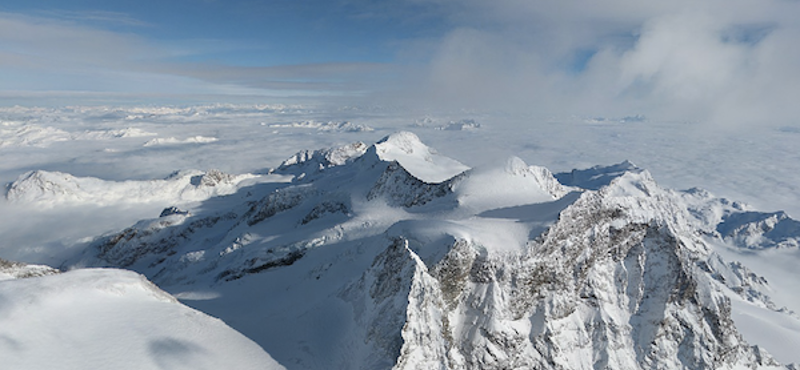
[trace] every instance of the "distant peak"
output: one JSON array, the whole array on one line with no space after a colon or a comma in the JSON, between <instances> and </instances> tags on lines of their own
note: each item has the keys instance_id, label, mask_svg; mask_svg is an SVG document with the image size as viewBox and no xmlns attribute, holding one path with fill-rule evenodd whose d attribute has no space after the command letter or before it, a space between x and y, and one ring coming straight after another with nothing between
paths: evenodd
<instances>
[{"instance_id":1,"label":"distant peak","mask_svg":"<svg viewBox=\"0 0 800 370\"><path fill-rule=\"evenodd\" d=\"M432 183L439 183L447 180L469 169L467 166L453 159L441 155L435 150L424 144L414 133L403 131L384 137L373 146L379 159L385 161L396 161L413 176L425 182Z\"/></svg>"},{"instance_id":2,"label":"distant peak","mask_svg":"<svg viewBox=\"0 0 800 370\"><path fill-rule=\"evenodd\" d=\"M331 167L344 165L345 163L361 156L367 151L367 145L359 141L343 146L317 150L304 150L295 154L281 163L277 170L280 172L296 172L300 173L307 172L316 172Z\"/></svg>"},{"instance_id":3,"label":"distant peak","mask_svg":"<svg viewBox=\"0 0 800 370\"><path fill-rule=\"evenodd\" d=\"M575 169L569 172L555 174L556 179L564 185L577 187L590 190L597 190L602 187L608 185L615 179L627 173L639 173L645 171L628 160L623 161L623 162L607 166L596 166L586 169Z\"/></svg>"},{"instance_id":4,"label":"distant peak","mask_svg":"<svg viewBox=\"0 0 800 370\"><path fill-rule=\"evenodd\" d=\"M420 140L418 136L411 132L405 131L401 131L389 135L378 141L375 145L378 150L378 153L386 152L394 148L406 153L407 154L411 154L415 152L423 152L422 155L431 150Z\"/></svg>"},{"instance_id":5,"label":"distant peak","mask_svg":"<svg viewBox=\"0 0 800 370\"><path fill-rule=\"evenodd\" d=\"M505 168L507 173L514 174L521 174L529 170L529 165L520 158L516 156L511 156L506 162Z\"/></svg>"}]
</instances>

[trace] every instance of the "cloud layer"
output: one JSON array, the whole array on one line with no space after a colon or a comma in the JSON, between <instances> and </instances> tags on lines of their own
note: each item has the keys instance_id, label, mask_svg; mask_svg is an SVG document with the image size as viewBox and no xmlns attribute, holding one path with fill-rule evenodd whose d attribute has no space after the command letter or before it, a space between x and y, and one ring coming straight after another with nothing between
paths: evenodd
<instances>
[{"instance_id":1,"label":"cloud layer","mask_svg":"<svg viewBox=\"0 0 800 370\"><path fill-rule=\"evenodd\" d=\"M800 14L800 3L787 1L716 1L655 3L620 0L593 2L571 0L556 2L507 0L486 4L482 2L451 3L451 21L456 25L434 49L429 67L415 83L420 90L428 92L426 100L478 108L502 107L551 114L617 115L646 114L655 118L744 122L771 120L790 121L800 112L789 103L800 94L800 56L794 40L800 39L800 22L791 14Z\"/></svg>"}]
</instances>

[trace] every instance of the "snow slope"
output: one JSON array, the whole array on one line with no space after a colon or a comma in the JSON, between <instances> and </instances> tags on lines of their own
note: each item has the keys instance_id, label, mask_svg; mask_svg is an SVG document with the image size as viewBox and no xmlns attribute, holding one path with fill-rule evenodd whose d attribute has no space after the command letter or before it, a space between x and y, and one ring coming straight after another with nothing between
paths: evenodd
<instances>
[{"instance_id":1,"label":"snow slope","mask_svg":"<svg viewBox=\"0 0 800 370\"><path fill-rule=\"evenodd\" d=\"M448 157L439 155L436 151L423 144L415 134L408 132L401 132L386 137L374 145L375 149L380 159L388 161L397 161L410 173L422 181L435 183L444 181L470 168Z\"/></svg>"},{"instance_id":2,"label":"snow slope","mask_svg":"<svg viewBox=\"0 0 800 370\"><path fill-rule=\"evenodd\" d=\"M87 269L46 276L0 281L0 362L4 368L21 370L30 369L217 369L225 368L246 369L284 369L257 345L219 320L185 306L138 274L128 271L104 269Z\"/></svg>"}]
</instances>

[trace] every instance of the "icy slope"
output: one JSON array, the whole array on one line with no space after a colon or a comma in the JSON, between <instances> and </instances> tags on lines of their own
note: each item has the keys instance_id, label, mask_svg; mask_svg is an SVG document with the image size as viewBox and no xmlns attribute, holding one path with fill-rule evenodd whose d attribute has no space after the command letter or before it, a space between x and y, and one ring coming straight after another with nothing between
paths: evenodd
<instances>
[{"instance_id":1,"label":"icy slope","mask_svg":"<svg viewBox=\"0 0 800 370\"><path fill-rule=\"evenodd\" d=\"M122 270L88 269L47 276L0 281L0 362L4 368L21 370L30 369L218 369L224 368L247 369L283 369L258 346L220 321L181 304L137 274Z\"/></svg>"},{"instance_id":2,"label":"icy slope","mask_svg":"<svg viewBox=\"0 0 800 370\"><path fill-rule=\"evenodd\" d=\"M787 346L800 338L797 316L771 298L776 293L769 282L740 263L721 258L717 244L738 248L764 248L766 239L788 248L797 237L792 220L779 216L753 216L748 208L698 190L676 191L659 188L648 172L627 163L572 172L564 187L546 169L529 165L514 157L503 166L466 171L453 160L438 159L411 133L398 133L367 147L359 143L335 149L297 153L274 173L295 176L291 183L259 184L227 197L209 200L191 214L169 212L93 242L84 253L64 266L120 266L138 271L193 306L220 318L258 343L289 369L495 369L518 368L557 369L706 369L771 368L800 360ZM766 341L752 321L736 321L750 314L766 319L771 329L792 322L780 336L792 341Z\"/></svg>"}]
</instances>

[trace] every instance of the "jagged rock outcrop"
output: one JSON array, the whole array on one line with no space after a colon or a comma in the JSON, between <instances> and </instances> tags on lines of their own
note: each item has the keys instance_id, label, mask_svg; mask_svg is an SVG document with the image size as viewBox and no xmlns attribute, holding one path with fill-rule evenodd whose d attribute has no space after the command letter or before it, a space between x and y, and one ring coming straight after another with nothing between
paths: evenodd
<instances>
[{"instance_id":1,"label":"jagged rock outcrop","mask_svg":"<svg viewBox=\"0 0 800 370\"><path fill-rule=\"evenodd\" d=\"M356 142L351 144L339 147L316 150L304 150L299 152L282 162L276 170L279 173L304 174L303 177L310 175L331 167L344 165L347 162L364 154L368 147L367 145L361 142Z\"/></svg>"},{"instance_id":2,"label":"jagged rock outcrop","mask_svg":"<svg viewBox=\"0 0 800 370\"><path fill-rule=\"evenodd\" d=\"M60 271L51 267L42 265L32 265L20 262L10 261L0 258L0 280L13 279L17 279L52 275L60 273Z\"/></svg>"},{"instance_id":3,"label":"jagged rock outcrop","mask_svg":"<svg viewBox=\"0 0 800 370\"><path fill-rule=\"evenodd\" d=\"M676 368L709 369L779 365L760 348L747 344L738 332L731 317L731 302L723 292L724 285L751 299L769 299L762 295L765 282L735 263L725 264L691 229L686 215L662 212L677 208L666 191L658 188L646 173L626 174L599 192L587 192L562 212L557 223L538 239L530 241L525 251L514 253L494 253L473 242L457 240L442 259L425 261L397 239L376 260L371 269L380 271L372 290L407 297L408 305L404 305L407 321L401 333L394 329L394 353L401 337L403 346L394 369L422 368L433 364L446 369L496 369L519 368L554 369L645 369ZM374 305L384 301L386 294L372 295ZM719 279L721 275L738 278Z\"/></svg>"},{"instance_id":4,"label":"jagged rock outcrop","mask_svg":"<svg viewBox=\"0 0 800 370\"><path fill-rule=\"evenodd\" d=\"M389 164L384 172L380 176L375 184L369 191L367 195L367 200L372 200L383 196L391 205L400 206L408 208L425 204L435 199L444 197L453 193L453 186L464 176L457 176L441 183L427 183L413 176L397 162L394 161Z\"/></svg>"}]
</instances>

